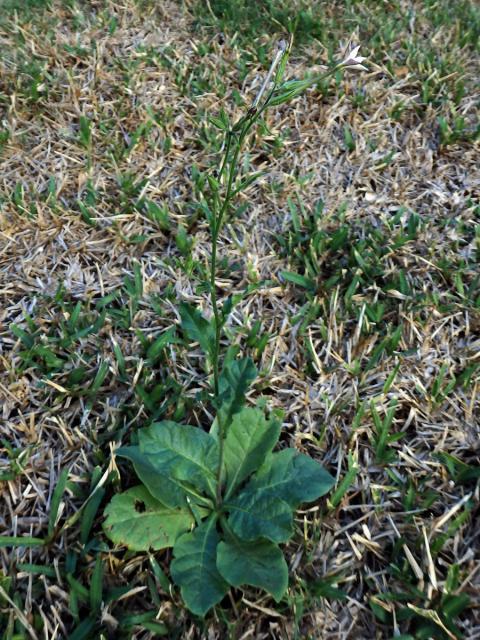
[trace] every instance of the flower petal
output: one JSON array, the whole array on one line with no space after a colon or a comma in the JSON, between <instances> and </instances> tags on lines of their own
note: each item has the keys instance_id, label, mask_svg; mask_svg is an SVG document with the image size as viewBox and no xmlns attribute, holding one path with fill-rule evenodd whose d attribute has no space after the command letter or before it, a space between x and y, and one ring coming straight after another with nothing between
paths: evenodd
<instances>
[{"instance_id":1,"label":"flower petal","mask_svg":"<svg viewBox=\"0 0 480 640\"><path fill-rule=\"evenodd\" d=\"M349 52L348 57L349 59L354 58L356 57L359 51L360 47L360 45L358 45Z\"/></svg>"}]
</instances>

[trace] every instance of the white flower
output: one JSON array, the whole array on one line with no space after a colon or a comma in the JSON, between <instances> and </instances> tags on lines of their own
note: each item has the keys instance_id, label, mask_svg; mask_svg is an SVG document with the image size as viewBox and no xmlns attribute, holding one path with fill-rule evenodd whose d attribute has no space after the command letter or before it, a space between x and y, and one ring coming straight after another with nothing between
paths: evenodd
<instances>
[{"instance_id":1,"label":"white flower","mask_svg":"<svg viewBox=\"0 0 480 640\"><path fill-rule=\"evenodd\" d=\"M365 66L361 64L366 58L358 55L360 47L359 45L349 50L346 56L339 66L343 67L347 67L350 69L355 69L369 71Z\"/></svg>"}]
</instances>

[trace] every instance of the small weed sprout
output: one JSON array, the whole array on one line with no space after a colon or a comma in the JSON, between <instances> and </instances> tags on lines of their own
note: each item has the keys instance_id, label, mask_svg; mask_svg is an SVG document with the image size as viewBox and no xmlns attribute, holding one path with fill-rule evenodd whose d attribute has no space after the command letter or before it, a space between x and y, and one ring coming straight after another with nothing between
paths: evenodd
<instances>
[{"instance_id":1,"label":"small weed sprout","mask_svg":"<svg viewBox=\"0 0 480 640\"><path fill-rule=\"evenodd\" d=\"M239 177L240 154L249 133L268 108L286 103L341 69L364 69L358 46L350 49L341 62L334 64L325 73L300 80L283 80L291 43L280 41L269 71L251 106L237 122L231 123L225 111L209 120L225 137L222 156L217 169L201 176L200 184L211 235L211 254L209 280L205 285L211 297L213 316L210 321L196 308L186 303L180 305L181 326L186 336L199 344L212 368L212 403L216 416L209 433L200 428L165 420L138 431L138 445L120 447L115 454L131 461L141 484L113 497L106 509L105 532L114 543L126 545L130 550L145 551L174 547L170 570L188 609L196 615L203 616L226 595L230 588L248 585L264 589L277 601L282 600L288 585L288 568L279 544L287 542L294 533L293 516L300 503L316 500L333 488L333 478L319 463L289 447L273 453L281 432L281 417L273 412L268 418L260 408L244 406L246 393L257 372L251 358L234 358L229 350L221 363L220 345L223 329L235 301L229 299L220 307L216 291L219 234L237 195L257 179L258 173Z\"/></svg>"}]
</instances>

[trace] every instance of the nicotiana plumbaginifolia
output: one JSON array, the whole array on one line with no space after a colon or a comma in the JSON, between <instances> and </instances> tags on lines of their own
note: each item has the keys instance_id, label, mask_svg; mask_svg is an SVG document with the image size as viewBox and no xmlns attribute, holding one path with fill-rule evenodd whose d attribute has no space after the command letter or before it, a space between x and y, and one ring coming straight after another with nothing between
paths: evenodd
<instances>
[{"instance_id":1,"label":"nicotiana plumbaginifolia","mask_svg":"<svg viewBox=\"0 0 480 640\"><path fill-rule=\"evenodd\" d=\"M235 358L230 350L222 359L220 351L222 332L232 305L231 299L220 307L216 287L218 240L223 224L238 194L257 179L258 174L240 175L240 154L249 134L268 108L287 102L342 68L364 68L357 48L351 48L340 63L333 65L325 73L300 80L283 80L290 47L282 40L277 49L271 67L252 104L237 122L232 123L223 109L210 123L224 134L223 152L216 170L200 176L201 192L211 234L211 254L208 287L214 315L210 321L195 307L183 302L179 309L182 328L187 338L199 344L211 367L212 379L211 401L215 412L215 419L208 433L201 428L165 420L138 431L138 445L117 448L115 455L129 459L141 484L114 496L105 511L104 530L112 541L138 551L153 551L173 546L173 559L170 566L171 577L180 588L186 607L201 617L224 598L230 588L248 585L264 589L279 602L288 586L288 568L279 544L287 542L294 533L293 514L300 504L315 500L329 491L334 482L332 476L316 461L292 448L274 449L280 437L281 417L273 412L268 416L259 407L245 407L245 395L258 372L250 358Z\"/></svg>"}]
</instances>

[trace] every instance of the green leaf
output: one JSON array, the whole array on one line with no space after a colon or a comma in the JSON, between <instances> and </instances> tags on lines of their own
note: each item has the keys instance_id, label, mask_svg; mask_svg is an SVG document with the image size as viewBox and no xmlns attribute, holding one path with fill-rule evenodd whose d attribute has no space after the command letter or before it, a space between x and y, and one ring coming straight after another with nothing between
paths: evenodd
<instances>
[{"instance_id":1,"label":"green leaf","mask_svg":"<svg viewBox=\"0 0 480 640\"><path fill-rule=\"evenodd\" d=\"M355 140L353 136L352 131L349 126L344 126L344 139L345 145L349 151L351 151L355 150L356 145Z\"/></svg>"},{"instance_id":2,"label":"green leaf","mask_svg":"<svg viewBox=\"0 0 480 640\"><path fill-rule=\"evenodd\" d=\"M250 175L246 178L241 181L236 188L233 193L233 195L236 195L247 188L252 184L258 179L263 176L267 175L269 173L266 171L258 171Z\"/></svg>"},{"instance_id":3,"label":"green leaf","mask_svg":"<svg viewBox=\"0 0 480 640\"><path fill-rule=\"evenodd\" d=\"M310 78L312 79L300 80L291 80L283 82L275 91L273 95L268 102L269 106L277 106L288 102L304 92L308 88L317 82L317 78Z\"/></svg>"},{"instance_id":4,"label":"green leaf","mask_svg":"<svg viewBox=\"0 0 480 640\"><path fill-rule=\"evenodd\" d=\"M195 614L203 617L207 611L221 600L228 591L228 585L217 570L216 561L217 546L220 539L216 527L216 517L213 516L193 531L182 536L175 545L173 551L174 559L171 564L170 570L173 579L180 588L182 596L188 609Z\"/></svg>"},{"instance_id":5,"label":"green leaf","mask_svg":"<svg viewBox=\"0 0 480 640\"><path fill-rule=\"evenodd\" d=\"M187 491L184 484L177 480L169 477L163 473L145 456L140 451L138 446L122 447L115 451L116 455L130 460L133 464L136 473L138 477L156 499L167 506L173 508L186 505L186 499Z\"/></svg>"},{"instance_id":6,"label":"green leaf","mask_svg":"<svg viewBox=\"0 0 480 640\"><path fill-rule=\"evenodd\" d=\"M207 175L207 181L213 193L217 193L218 192L220 188L220 184L218 180L212 175Z\"/></svg>"},{"instance_id":7,"label":"green leaf","mask_svg":"<svg viewBox=\"0 0 480 640\"><path fill-rule=\"evenodd\" d=\"M315 290L315 283L313 280L295 272L292 272L283 270L280 275L281 275L283 279L296 285L312 291Z\"/></svg>"},{"instance_id":8,"label":"green leaf","mask_svg":"<svg viewBox=\"0 0 480 640\"><path fill-rule=\"evenodd\" d=\"M86 640L90 637L91 638L90 634L96 625L96 616L92 616L85 619L74 629L69 636L69 640Z\"/></svg>"},{"instance_id":9,"label":"green leaf","mask_svg":"<svg viewBox=\"0 0 480 640\"><path fill-rule=\"evenodd\" d=\"M222 109L219 114L219 117L213 116L208 119L214 126L223 131L228 131L230 125L228 116L224 110Z\"/></svg>"},{"instance_id":10,"label":"green leaf","mask_svg":"<svg viewBox=\"0 0 480 640\"><path fill-rule=\"evenodd\" d=\"M160 207L159 205L152 201L146 200L145 204L147 212L147 216L158 224L161 229L165 231L169 231L171 227L168 208L165 206Z\"/></svg>"},{"instance_id":11,"label":"green leaf","mask_svg":"<svg viewBox=\"0 0 480 640\"><path fill-rule=\"evenodd\" d=\"M79 121L79 136L80 142L84 147L88 147L91 142L91 122L89 118L81 114Z\"/></svg>"},{"instance_id":12,"label":"green leaf","mask_svg":"<svg viewBox=\"0 0 480 640\"><path fill-rule=\"evenodd\" d=\"M93 492L85 505L81 519L80 532L80 540L81 544L86 545L88 541L88 539L96 514L105 494L105 487L100 486Z\"/></svg>"},{"instance_id":13,"label":"green leaf","mask_svg":"<svg viewBox=\"0 0 480 640\"><path fill-rule=\"evenodd\" d=\"M184 227L180 224L177 229L177 234L176 232L175 240L177 247L184 258L189 255L191 250L193 240L189 237L187 232Z\"/></svg>"},{"instance_id":14,"label":"green leaf","mask_svg":"<svg viewBox=\"0 0 480 640\"><path fill-rule=\"evenodd\" d=\"M228 361L224 366L219 378L219 418L225 429L229 425L234 414L238 412L244 404L247 390L257 375L257 370L251 358L243 358L241 359Z\"/></svg>"},{"instance_id":15,"label":"green leaf","mask_svg":"<svg viewBox=\"0 0 480 640\"><path fill-rule=\"evenodd\" d=\"M44 575L48 577L55 578L57 577L57 573L54 566L42 565L27 563L19 563L15 565L19 571L24 571L30 573L34 575ZM1 587L2 578L0 578L0 585Z\"/></svg>"},{"instance_id":16,"label":"green leaf","mask_svg":"<svg viewBox=\"0 0 480 640\"><path fill-rule=\"evenodd\" d=\"M228 542L219 542L217 556L217 566L220 573L229 584L235 587L246 585L262 588L271 594L277 602L281 600L288 586L288 567L281 551L278 546L268 541L263 541L251 543L236 540L232 537Z\"/></svg>"},{"instance_id":17,"label":"green leaf","mask_svg":"<svg viewBox=\"0 0 480 640\"><path fill-rule=\"evenodd\" d=\"M6 536L0 535L0 548L9 547L25 546L26 547L42 546L48 543L48 540L34 537L26 536Z\"/></svg>"},{"instance_id":18,"label":"green leaf","mask_svg":"<svg viewBox=\"0 0 480 640\"><path fill-rule=\"evenodd\" d=\"M348 470L333 494L329 500L329 504L335 509L340 503L343 497L353 483L359 471L359 467L352 454L350 452L348 455Z\"/></svg>"},{"instance_id":19,"label":"green leaf","mask_svg":"<svg viewBox=\"0 0 480 640\"><path fill-rule=\"evenodd\" d=\"M213 324L204 317L198 309L186 303L182 302L179 306L179 311L181 319L181 324L182 328L189 339L200 344L201 348L209 357L213 356L215 349L215 330Z\"/></svg>"},{"instance_id":20,"label":"green leaf","mask_svg":"<svg viewBox=\"0 0 480 640\"><path fill-rule=\"evenodd\" d=\"M13 323L9 326L11 331L16 337L20 339L24 346L28 349L32 349L35 343L34 338L17 325Z\"/></svg>"},{"instance_id":21,"label":"green leaf","mask_svg":"<svg viewBox=\"0 0 480 640\"><path fill-rule=\"evenodd\" d=\"M88 394L94 394L98 392L104 381L106 377L109 370L109 363L106 361L102 361L94 379L93 382L88 390Z\"/></svg>"},{"instance_id":22,"label":"green leaf","mask_svg":"<svg viewBox=\"0 0 480 640\"><path fill-rule=\"evenodd\" d=\"M147 351L147 358L151 363L155 363L161 354L165 347L173 342L175 338L175 334L176 330L175 327L171 327L163 332L149 347Z\"/></svg>"},{"instance_id":23,"label":"green leaf","mask_svg":"<svg viewBox=\"0 0 480 640\"><path fill-rule=\"evenodd\" d=\"M268 496L259 498L255 495L244 494L236 499L225 504L225 508L230 512L228 523L234 533L242 540L251 541L263 538L279 543L288 541L293 533L293 517L292 508L282 499Z\"/></svg>"},{"instance_id":24,"label":"green leaf","mask_svg":"<svg viewBox=\"0 0 480 640\"><path fill-rule=\"evenodd\" d=\"M232 494L242 481L263 463L267 454L271 452L279 438L281 426L278 420L274 419L267 421L262 411L252 408L244 408L238 413L234 415L225 439L224 454L227 488L227 498Z\"/></svg>"},{"instance_id":25,"label":"green leaf","mask_svg":"<svg viewBox=\"0 0 480 640\"><path fill-rule=\"evenodd\" d=\"M329 491L334 483L333 477L316 461L292 448L288 448L270 455L243 490L241 495L254 494L258 497L277 497L283 499L293 508L297 508L301 503L315 500Z\"/></svg>"},{"instance_id":26,"label":"green leaf","mask_svg":"<svg viewBox=\"0 0 480 640\"><path fill-rule=\"evenodd\" d=\"M148 428L139 431L139 447L142 454L155 469L155 470L171 479L179 481L205 491L215 498L216 494L216 480L219 463L219 451L218 444L214 437L199 428L180 424L170 421L164 421L154 424Z\"/></svg>"},{"instance_id":27,"label":"green leaf","mask_svg":"<svg viewBox=\"0 0 480 640\"><path fill-rule=\"evenodd\" d=\"M323 597L332 600L336 599L341 600L346 600L348 596L346 592L345 592L333 585L331 583L328 579L317 580L319 581L308 582L307 585L308 591L318 597Z\"/></svg>"},{"instance_id":28,"label":"green leaf","mask_svg":"<svg viewBox=\"0 0 480 640\"><path fill-rule=\"evenodd\" d=\"M465 593L459 593L458 595L450 594L445 595L442 600L441 612L442 614L448 622L452 623L454 618L461 614L471 603L469 596Z\"/></svg>"},{"instance_id":29,"label":"green leaf","mask_svg":"<svg viewBox=\"0 0 480 640\"><path fill-rule=\"evenodd\" d=\"M90 595L90 607L92 611L98 613L101 609L103 589L103 564L101 556L97 555L94 568L91 579L89 597Z\"/></svg>"},{"instance_id":30,"label":"green leaf","mask_svg":"<svg viewBox=\"0 0 480 640\"><path fill-rule=\"evenodd\" d=\"M130 549L137 551L157 550L173 546L179 536L190 528L194 523L194 519L191 513L186 509L173 509L162 504L151 495L142 484L114 497L104 511L107 518L103 526L108 537L116 544L124 544Z\"/></svg>"},{"instance_id":31,"label":"green leaf","mask_svg":"<svg viewBox=\"0 0 480 640\"><path fill-rule=\"evenodd\" d=\"M152 621L148 622L148 621L141 624L141 625L145 630L153 632L156 635L153 637L157 636L168 635L169 631L168 627L162 623ZM154 615L157 615L156 611Z\"/></svg>"},{"instance_id":32,"label":"green leaf","mask_svg":"<svg viewBox=\"0 0 480 640\"><path fill-rule=\"evenodd\" d=\"M152 554L149 558L153 573L157 582L163 590L167 593L169 593L171 584L169 580L164 572Z\"/></svg>"},{"instance_id":33,"label":"green leaf","mask_svg":"<svg viewBox=\"0 0 480 640\"><path fill-rule=\"evenodd\" d=\"M48 536L52 535L57 524L57 518L61 502L66 486L69 472L69 468L64 468L60 474L52 497L49 517L48 530Z\"/></svg>"},{"instance_id":34,"label":"green leaf","mask_svg":"<svg viewBox=\"0 0 480 640\"><path fill-rule=\"evenodd\" d=\"M209 117L209 122L214 126L219 129L225 132L228 128L228 124L227 122L227 126L222 119L214 116Z\"/></svg>"}]
</instances>

